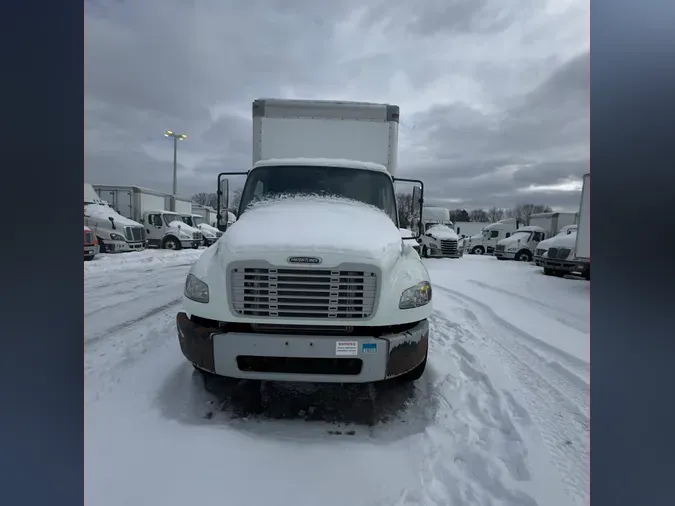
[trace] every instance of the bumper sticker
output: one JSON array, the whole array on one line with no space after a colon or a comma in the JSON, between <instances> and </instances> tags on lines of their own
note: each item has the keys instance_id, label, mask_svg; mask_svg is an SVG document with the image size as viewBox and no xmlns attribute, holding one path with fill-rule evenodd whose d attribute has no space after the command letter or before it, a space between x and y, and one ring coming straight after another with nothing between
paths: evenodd
<instances>
[{"instance_id":1,"label":"bumper sticker","mask_svg":"<svg viewBox=\"0 0 675 506\"><path fill-rule=\"evenodd\" d=\"M363 343L362 346L362 353L377 353L377 344L375 343Z\"/></svg>"},{"instance_id":2,"label":"bumper sticker","mask_svg":"<svg viewBox=\"0 0 675 506\"><path fill-rule=\"evenodd\" d=\"M358 341L336 341L335 352L336 356L353 356L358 355Z\"/></svg>"}]
</instances>

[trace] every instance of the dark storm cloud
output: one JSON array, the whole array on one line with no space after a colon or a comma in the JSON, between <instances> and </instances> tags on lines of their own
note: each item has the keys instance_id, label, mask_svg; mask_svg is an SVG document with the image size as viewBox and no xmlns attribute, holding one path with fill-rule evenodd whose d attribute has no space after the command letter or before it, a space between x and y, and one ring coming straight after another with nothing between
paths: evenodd
<instances>
[{"instance_id":1,"label":"dark storm cloud","mask_svg":"<svg viewBox=\"0 0 675 506\"><path fill-rule=\"evenodd\" d=\"M588 71L586 6L581 0L550 14L546 2L506 0L432 0L422 3L343 0L320 2L309 0L146 0L139 2L105 0L86 3L86 170L88 182L143 185L168 192L171 186L172 146L161 134L168 128L190 135L179 147L179 194L214 190L216 173L227 170L247 170L251 156L250 102L259 97L331 98L393 102L402 106L400 172L425 178L430 198L461 199L464 207L511 206L519 201L537 199L549 205L577 206L578 193L519 191L532 185L552 185L572 179L587 171L588 145Z\"/></svg>"}]
</instances>

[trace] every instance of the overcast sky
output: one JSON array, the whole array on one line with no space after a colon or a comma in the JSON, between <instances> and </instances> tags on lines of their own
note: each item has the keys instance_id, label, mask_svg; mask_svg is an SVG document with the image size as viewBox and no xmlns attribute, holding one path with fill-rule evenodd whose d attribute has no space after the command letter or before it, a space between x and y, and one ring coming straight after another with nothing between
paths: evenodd
<instances>
[{"instance_id":1,"label":"overcast sky","mask_svg":"<svg viewBox=\"0 0 675 506\"><path fill-rule=\"evenodd\" d=\"M394 103L401 107L399 175L424 179L427 202L455 208L510 207L519 202L541 203L563 210L577 210L581 175L589 171L589 0L245 0L88 0L86 4L86 182L137 185L170 192L172 181L172 143L162 135L167 128L190 136L179 145L179 194L189 196L200 191L214 192L217 173L222 170L247 170L251 162L251 101L260 97L355 100Z\"/></svg>"}]
</instances>

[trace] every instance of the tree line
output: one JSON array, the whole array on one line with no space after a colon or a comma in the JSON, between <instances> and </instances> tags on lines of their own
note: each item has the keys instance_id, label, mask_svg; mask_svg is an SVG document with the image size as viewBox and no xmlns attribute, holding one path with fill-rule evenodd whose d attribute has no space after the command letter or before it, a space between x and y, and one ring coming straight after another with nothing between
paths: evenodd
<instances>
[{"instance_id":1,"label":"tree line","mask_svg":"<svg viewBox=\"0 0 675 506\"><path fill-rule=\"evenodd\" d=\"M510 208L499 208L495 206L489 209L476 209L470 210L460 209L450 209L450 219L454 222L484 222L493 223L506 218L516 218L518 222L527 225L531 215L541 213L552 212L551 207L539 204L522 203ZM400 226L404 228L409 228L413 215L412 194L399 192L396 197ZM217 209L217 193L200 192L192 196L192 202ZM232 192L229 203L228 210L236 215L237 214L242 192L242 188L238 188Z\"/></svg>"}]
</instances>

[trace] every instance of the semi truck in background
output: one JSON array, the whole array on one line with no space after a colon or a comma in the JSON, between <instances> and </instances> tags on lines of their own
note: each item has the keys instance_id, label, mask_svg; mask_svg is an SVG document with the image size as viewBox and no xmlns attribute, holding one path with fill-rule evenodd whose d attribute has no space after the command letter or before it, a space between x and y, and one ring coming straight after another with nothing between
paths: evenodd
<instances>
[{"instance_id":1,"label":"semi truck in background","mask_svg":"<svg viewBox=\"0 0 675 506\"><path fill-rule=\"evenodd\" d=\"M577 213L565 212L550 212L530 215L528 225L541 227L547 233L547 237L551 238L557 235L563 227L576 224L577 220Z\"/></svg>"},{"instance_id":2,"label":"semi truck in background","mask_svg":"<svg viewBox=\"0 0 675 506\"><path fill-rule=\"evenodd\" d=\"M494 252L494 256L500 260L513 260L527 262L532 261L537 245L542 241L547 238L547 232L542 228L538 226L525 226L518 229L508 237L499 241L495 247Z\"/></svg>"},{"instance_id":3,"label":"semi truck in background","mask_svg":"<svg viewBox=\"0 0 675 506\"><path fill-rule=\"evenodd\" d=\"M575 244L574 261L577 265L577 269L585 279L590 280L590 173L584 175L579 213L578 226Z\"/></svg>"},{"instance_id":4,"label":"semi truck in background","mask_svg":"<svg viewBox=\"0 0 675 506\"><path fill-rule=\"evenodd\" d=\"M219 228L227 230L215 246L206 250L188 272L184 289L183 309L176 317L179 343L185 358L206 376L217 375L244 379L346 383L363 383L396 378L411 382L421 377L427 362L432 292L428 273L418 254L400 233L394 184L412 182L415 212L421 222L424 187L422 181L396 178L398 142L399 108L394 105L350 102L261 99L253 102L253 165L248 172L218 174L218 209L228 208L228 177L246 175L237 221L228 228L226 215L219 216Z\"/></svg>"},{"instance_id":5,"label":"semi truck in background","mask_svg":"<svg viewBox=\"0 0 675 506\"><path fill-rule=\"evenodd\" d=\"M558 233L558 234L548 239L546 239L540 242L535 249L534 258L535 265L542 267L543 255L547 252L548 248L552 246L557 238L561 236L576 233L577 229L577 224L573 225L567 225L562 227Z\"/></svg>"},{"instance_id":6,"label":"semi truck in background","mask_svg":"<svg viewBox=\"0 0 675 506\"><path fill-rule=\"evenodd\" d=\"M482 229L481 233L464 240L464 249L471 254L480 255L493 253L498 242L503 239L508 238L518 229L519 224L515 218L506 218L495 223L489 224Z\"/></svg>"},{"instance_id":7,"label":"semi truck in background","mask_svg":"<svg viewBox=\"0 0 675 506\"><path fill-rule=\"evenodd\" d=\"M202 234L203 239L202 244L208 247L217 241L222 235L221 231L207 223L205 219L202 215L189 213L191 214L180 214L181 219L188 225L199 230Z\"/></svg>"},{"instance_id":8,"label":"semi truck in background","mask_svg":"<svg viewBox=\"0 0 675 506\"><path fill-rule=\"evenodd\" d=\"M106 199L101 197L91 184L84 183L84 225L92 231L96 237L100 253L113 253L145 250L146 244L146 236L144 228L141 224L122 215L113 208Z\"/></svg>"},{"instance_id":9,"label":"semi truck in background","mask_svg":"<svg viewBox=\"0 0 675 506\"><path fill-rule=\"evenodd\" d=\"M439 224L442 224L453 229L453 223L450 218L450 210L446 208L425 206L423 212L424 218L422 222L422 228L420 232L423 234L428 226Z\"/></svg>"},{"instance_id":10,"label":"semi truck in background","mask_svg":"<svg viewBox=\"0 0 675 506\"><path fill-rule=\"evenodd\" d=\"M424 258L432 257L437 258L459 258L463 256L464 250L463 242L451 227L443 223L435 223L437 224L426 223L424 229L426 230L418 240L421 250L421 256Z\"/></svg>"},{"instance_id":11,"label":"semi truck in background","mask_svg":"<svg viewBox=\"0 0 675 506\"><path fill-rule=\"evenodd\" d=\"M118 213L130 220L141 223L144 228L147 245L165 249L198 248L203 241L201 231L184 223L179 214L166 210L166 206L171 204L170 196L164 193L149 189L133 186L94 185L95 190L104 198L110 198ZM175 203L185 209L185 204L183 199L176 199ZM191 212L191 203L188 211Z\"/></svg>"},{"instance_id":12,"label":"semi truck in background","mask_svg":"<svg viewBox=\"0 0 675 506\"><path fill-rule=\"evenodd\" d=\"M213 227L216 227L217 212L214 208L200 204L192 203L192 209L191 210L193 215L199 215L204 218L204 222Z\"/></svg>"}]
</instances>

